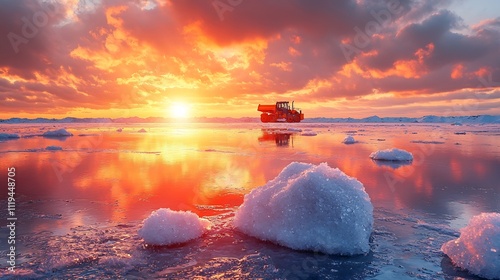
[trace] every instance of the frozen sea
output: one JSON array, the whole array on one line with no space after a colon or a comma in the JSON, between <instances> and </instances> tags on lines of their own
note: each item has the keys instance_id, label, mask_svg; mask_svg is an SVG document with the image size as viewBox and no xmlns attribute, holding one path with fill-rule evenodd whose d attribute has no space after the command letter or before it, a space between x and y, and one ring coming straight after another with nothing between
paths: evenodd
<instances>
[{"instance_id":1,"label":"frozen sea","mask_svg":"<svg viewBox=\"0 0 500 280\"><path fill-rule=\"evenodd\" d=\"M466 226L471 217L483 212L500 212L500 124L480 124L456 126L445 124L252 124L137 124L131 125L99 124L16 124L0 126L0 133L17 133L20 139L0 139L0 182L4 182L0 196L2 225L7 223L7 168L16 168L16 270L14 274L7 273L8 229L3 225L0 231L1 268L0 278L101 279L206 279L454 279L479 279L453 266L449 258L440 251L441 244L459 236L459 229ZM246 194L277 176L284 167L295 161L318 164L324 162L359 180L364 186L374 206L374 228L370 241L370 252L366 255L346 257L293 250L247 236L235 230L232 225L234 214ZM144 219L159 208L191 211L212 222L215 226L200 238L181 245L158 247L145 245L137 233ZM375 162L368 157L373 151L398 147L411 152L415 158L412 163ZM42 137L45 131L66 128L73 137ZM352 144L343 144L346 135L352 135L356 142Z\"/></svg>"}]
</instances>

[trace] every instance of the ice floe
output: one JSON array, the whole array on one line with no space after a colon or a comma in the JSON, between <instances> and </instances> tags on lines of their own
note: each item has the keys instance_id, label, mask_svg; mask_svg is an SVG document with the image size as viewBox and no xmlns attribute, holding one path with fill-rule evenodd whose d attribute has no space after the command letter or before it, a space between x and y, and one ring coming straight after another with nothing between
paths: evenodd
<instances>
[{"instance_id":1,"label":"ice floe","mask_svg":"<svg viewBox=\"0 0 500 280\"><path fill-rule=\"evenodd\" d=\"M413 140L409 142L413 143L426 144L443 144L446 142L439 141L435 141L419 140Z\"/></svg>"},{"instance_id":2,"label":"ice floe","mask_svg":"<svg viewBox=\"0 0 500 280\"><path fill-rule=\"evenodd\" d=\"M344 138L343 143L346 144L353 144L357 142L352 135L348 135Z\"/></svg>"},{"instance_id":3,"label":"ice floe","mask_svg":"<svg viewBox=\"0 0 500 280\"><path fill-rule=\"evenodd\" d=\"M472 217L468 225L461 229L459 238L450 241L444 244L441 249L452 261L455 265L472 273L479 276L491 279L500 279L500 213L482 213L482 214Z\"/></svg>"},{"instance_id":4,"label":"ice floe","mask_svg":"<svg viewBox=\"0 0 500 280\"><path fill-rule=\"evenodd\" d=\"M144 128L140 128L142 129L138 130L139 133L143 133L147 132Z\"/></svg>"},{"instance_id":5,"label":"ice floe","mask_svg":"<svg viewBox=\"0 0 500 280\"><path fill-rule=\"evenodd\" d=\"M152 245L169 245L183 243L201 236L211 225L210 221L199 217L195 213L182 211L176 211L166 208L162 208L152 212L148 218L144 220L144 223L142 227L138 232L139 236L144 239L145 243Z\"/></svg>"},{"instance_id":6,"label":"ice floe","mask_svg":"<svg viewBox=\"0 0 500 280\"><path fill-rule=\"evenodd\" d=\"M59 146L48 146L44 149L50 151L55 151L62 150L63 148Z\"/></svg>"},{"instance_id":7,"label":"ice floe","mask_svg":"<svg viewBox=\"0 0 500 280\"><path fill-rule=\"evenodd\" d=\"M59 129L57 130L47 131L41 136L48 137L66 137L73 136L73 134L69 132L65 129Z\"/></svg>"},{"instance_id":8,"label":"ice floe","mask_svg":"<svg viewBox=\"0 0 500 280\"><path fill-rule=\"evenodd\" d=\"M21 137L17 134L5 133L0 133L0 140L15 139L17 139Z\"/></svg>"},{"instance_id":9,"label":"ice floe","mask_svg":"<svg viewBox=\"0 0 500 280\"><path fill-rule=\"evenodd\" d=\"M393 148L394 149L389 149L381 150L374 152L369 155L369 157L375 160L396 161L412 161L413 157L412 153L409 152L401 149Z\"/></svg>"},{"instance_id":10,"label":"ice floe","mask_svg":"<svg viewBox=\"0 0 500 280\"><path fill-rule=\"evenodd\" d=\"M264 240L270 241L297 250L310 250L330 254L351 255L367 253L369 249L369 239L373 225L373 207L362 183L354 178L348 176L338 169L329 167L326 163L316 165L304 163L293 162L283 169L279 175L265 185L254 190L245 196L244 202L237 211L235 215L234 224L237 229L246 234Z\"/></svg>"}]
</instances>

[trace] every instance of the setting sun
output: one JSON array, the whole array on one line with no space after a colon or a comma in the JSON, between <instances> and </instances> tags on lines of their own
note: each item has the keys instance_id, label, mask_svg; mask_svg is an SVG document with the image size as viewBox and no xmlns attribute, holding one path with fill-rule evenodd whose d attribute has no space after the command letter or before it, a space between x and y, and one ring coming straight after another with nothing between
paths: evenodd
<instances>
[{"instance_id":1,"label":"setting sun","mask_svg":"<svg viewBox=\"0 0 500 280\"><path fill-rule=\"evenodd\" d=\"M188 118L189 116L189 107L187 104L179 102L175 102L170 106L168 111L168 115L173 118Z\"/></svg>"}]
</instances>

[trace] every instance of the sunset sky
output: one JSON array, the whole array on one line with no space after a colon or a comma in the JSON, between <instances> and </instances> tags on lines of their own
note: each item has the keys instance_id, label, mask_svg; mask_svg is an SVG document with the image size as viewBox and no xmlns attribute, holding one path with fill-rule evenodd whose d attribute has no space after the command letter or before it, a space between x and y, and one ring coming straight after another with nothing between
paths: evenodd
<instances>
[{"instance_id":1,"label":"sunset sky","mask_svg":"<svg viewBox=\"0 0 500 280\"><path fill-rule=\"evenodd\" d=\"M447 1L387 0L382 1L272 0L129 0L66 0L62 1L0 0L0 118L34 117L170 117L171 107L184 107L176 114L194 117L258 117L257 105L284 100L294 100L307 117L336 117L399 116L500 114L500 0Z\"/></svg>"}]
</instances>

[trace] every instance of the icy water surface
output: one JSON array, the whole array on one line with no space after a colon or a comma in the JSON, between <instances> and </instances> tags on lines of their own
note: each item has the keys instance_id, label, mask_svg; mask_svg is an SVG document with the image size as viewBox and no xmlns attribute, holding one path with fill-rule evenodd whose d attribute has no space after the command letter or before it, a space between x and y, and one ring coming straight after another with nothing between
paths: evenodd
<instances>
[{"instance_id":1,"label":"icy water surface","mask_svg":"<svg viewBox=\"0 0 500 280\"><path fill-rule=\"evenodd\" d=\"M16 168L16 229L17 261L15 275L6 273L9 229L2 225L1 232L2 278L104 278L115 279L117 274L127 279L149 279L153 278L184 279L198 278L239 279L259 278L274 279L446 279L456 277L475 279L472 275L454 268L449 259L439 251L443 243L456 237L471 217L482 212L500 212L500 125L392 124L379 125L365 124L206 124L161 125L153 124L119 126L71 124L56 127L52 125L1 125L0 133L18 133L21 139L0 140L0 182L7 182L7 168ZM375 220L370 254L351 257L330 256L317 253L295 251L246 236L234 230L231 223L236 209L243 201L243 195L273 178L292 161L315 163L325 162L362 182L373 203ZM167 247L147 247L137 234L143 219L158 208L189 210L212 221L216 226L201 238L182 245ZM368 158L372 151L395 147L413 152L413 164L381 164ZM48 138L39 136L45 131L63 127L75 135L67 138ZM2 224L7 222L7 183L0 194ZM352 135L358 143L347 145L341 142L347 134ZM59 146L63 150L49 151L47 146ZM143 127L147 132L138 132Z\"/></svg>"}]
</instances>

